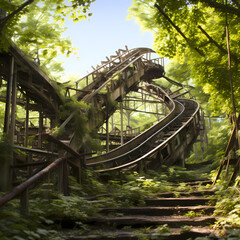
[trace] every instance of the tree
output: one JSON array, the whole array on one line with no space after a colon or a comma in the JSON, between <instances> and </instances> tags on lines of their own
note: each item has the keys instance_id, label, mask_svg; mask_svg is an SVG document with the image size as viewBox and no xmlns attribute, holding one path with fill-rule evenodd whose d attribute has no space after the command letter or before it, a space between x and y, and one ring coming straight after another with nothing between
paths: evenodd
<instances>
[{"instance_id":1,"label":"tree","mask_svg":"<svg viewBox=\"0 0 240 240\"><path fill-rule=\"evenodd\" d=\"M239 17L240 10L238 1L231 1L226 5L222 1L214 0L193 0L189 1L185 0L170 1L164 0L159 1L147 0L134 0L132 5L129 9L130 17L136 20L146 30L154 32L154 48L158 54L176 60L180 63L186 62L190 71L190 76L197 84L202 86L205 93L210 94L210 106L213 111L218 114L222 112L229 114L233 112L231 101L231 94L228 76L228 54L226 40L226 19L228 24L230 32L230 41L232 61L231 71L232 75L234 92L237 99L240 97L240 87L238 83L239 67L238 69L239 59L239 33L240 28ZM240 107L237 101L236 107L239 112Z\"/></svg>"},{"instance_id":2,"label":"tree","mask_svg":"<svg viewBox=\"0 0 240 240\"><path fill-rule=\"evenodd\" d=\"M58 79L63 69L60 63L54 60L55 57L62 54L68 55L76 50L71 46L71 40L62 36L62 34L65 30L63 25L66 17L67 17L76 21L84 19L92 15L89 12L90 4L96 0L69 0L67 4L65 0L53 0L49 1L37 0L29 0L24 2L21 0L12 0L14 1L3 0L0 4L0 9L5 10L6 16L0 19L0 29L2 34L0 37L0 49L6 50L9 45L8 39L13 40L16 45L38 63L45 72L58 74Z\"/></svg>"},{"instance_id":3,"label":"tree","mask_svg":"<svg viewBox=\"0 0 240 240\"><path fill-rule=\"evenodd\" d=\"M45 12L46 14L46 7L48 6L48 12L53 18L51 22L56 28L56 22L59 24L63 24L66 17L73 20L74 22L85 19L93 14L89 12L91 3L96 0L68 0L67 4L65 0L46 0L48 1L40 0L29 0L24 2L23 0L15 0L11 1L7 0L2 0L0 4L0 9L6 12L6 16L0 19L0 26L1 38L0 47L5 49L9 46L5 40L5 36L10 40L15 34L19 32L19 28L18 24L24 19L33 14L38 8L39 14ZM34 35L35 31L31 33ZM29 34L28 37L32 37Z\"/></svg>"}]
</instances>

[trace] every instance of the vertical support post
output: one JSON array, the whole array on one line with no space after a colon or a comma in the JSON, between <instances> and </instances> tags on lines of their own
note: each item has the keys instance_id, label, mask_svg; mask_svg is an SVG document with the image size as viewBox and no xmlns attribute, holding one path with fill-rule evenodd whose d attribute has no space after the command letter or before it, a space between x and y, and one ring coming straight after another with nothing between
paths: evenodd
<instances>
[{"instance_id":1,"label":"vertical support post","mask_svg":"<svg viewBox=\"0 0 240 240\"><path fill-rule=\"evenodd\" d=\"M114 120L113 115L115 114L112 114L111 123L112 127L112 131L114 127Z\"/></svg>"},{"instance_id":2,"label":"vertical support post","mask_svg":"<svg viewBox=\"0 0 240 240\"><path fill-rule=\"evenodd\" d=\"M32 161L32 153L29 153L27 157L27 163L31 163ZM31 166L29 166L28 169L28 175L31 176L33 171L33 167Z\"/></svg>"},{"instance_id":3,"label":"vertical support post","mask_svg":"<svg viewBox=\"0 0 240 240\"><path fill-rule=\"evenodd\" d=\"M121 145L125 144L124 143L123 136L123 105L122 98L120 104L120 108L121 122Z\"/></svg>"},{"instance_id":4,"label":"vertical support post","mask_svg":"<svg viewBox=\"0 0 240 240\"><path fill-rule=\"evenodd\" d=\"M159 121L158 106L157 102L156 104L156 112L157 120Z\"/></svg>"},{"instance_id":5,"label":"vertical support post","mask_svg":"<svg viewBox=\"0 0 240 240\"><path fill-rule=\"evenodd\" d=\"M43 115L42 108L40 108L39 115L39 122L38 137L38 148L41 148L42 146L42 139L43 125Z\"/></svg>"},{"instance_id":6,"label":"vertical support post","mask_svg":"<svg viewBox=\"0 0 240 240\"><path fill-rule=\"evenodd\" d=\"M11 117L10 134L10 141L13 145L14 143L15 132L16 116L16 108L17 90L17 76L16 67L14 70L14 73L12 85L12 98L11 113ZM14 165L16 161L15 159L14 152L12 152L11 157L11 159L9 159L10 165L11 166L13 166ZM10 168L10 180L12 183L14 176L14 172L13 168Z\"/></svg>"},{"instance_id":7,"label":"vertical support post","mask_svg":"<svg viewBox=\"0 0 240 240\"><path fill-rule=\"evenodd\" d=\"M180 160L181 160L180 165L182 168L185 168L185 160L184 151L181 155Z\"/></svg>"},{"instance_id":8,"label":"vertical support post","mask_svg":"<svg viewBox=\"0 0 240 240\"><path fill-rule=\"evenodd\" d=\"M106 126L106 152L109 152L109 118L107 115Z\"/></svg>"},{"instance_id":9,"label":"vertical support post","mask_svg":"<svg viewBox=\"0 0 240 240\"><path fill-rule=\"evenodd\" d=\"M128 126L130 126L130 119L131 111L126 111L127 115Z\"/></svg>"},{"instance_id":10,"label":"vertical support post","mask_svg":"<svg viewBox=\"0 0 240 240\"><path fill-rule=\"evenodd\" d=\"M56 121L55 117L51 117L50 122L50 129L53 129L56 125Z\"/></svg>"},{"instance_id":11,"label":"vertical support post","mask_svg":"<svg viewBox=\"0 0 240 240\"><path fill-rule=\"evenodd\" d=\"M29 128L28 130L29 126L29 98L30 97L26 96L26 104L25 108L26 112L25 123L25 129L24 136L25 134L24 142L24 146L27 147L28 143L28 132Z\"/></svg>"},{"instance_id":12,"label":"vertical support post","mask_svg":"<svg viewBox=\"0 0 240 240\"><path fill-rule=\"evenodd\" d=\"M11 143L14 143L15 128L16 120L16 108L17 92L17 73L15 69L15 73L13 78L12 87L12 98L11 115L11 128L10 139Z\"/></svg>"},{"instance_id":13,"label":"vertical support post","mask_svg":"<svg viewBox=\"0 0 240 240\"><path fill-rule=\"evenodd\" d=\"M10 69L9 74L9 78L7 84L7 92L5 108L5 112L4 127L4 133L8 134L7 133L9 132L10 120L10 114L11 98L12 86L14 74L14 57L11 57Z\"/></svg>"},{"instance_id":14,"label":"vertical support post","mask_svg":"<svg viewBox=\"0 0 240 240\"><path fill-rule=\"evenodd\" d=\"M63 193L66 196L70 195L69 194L69 189L68 172L68 168L67 161L65 158L60 164L59 162L58 171L58 187L59 191ZM65 151L61 150L59 152L59 158L63 157Z\"/></svg>"},{"instance_id":15,"label":"vertical support post","mask_svg":"<svg viewBox=\"0 0 240 240\"><path fill-rule=\"evenodd\" d=\"M28 209L29 205L29 192L28 187L26 190L21 193L20 198L20 213L23 217L24 216L28 215L29 212L28 211L29 207Z\"/></svg>"},{"instance_id":16,"label":"vertical support post","mask_svg":"<svg viewBox=\"0 0 240 240\"><path fill-rule=\"evenodd\" d=\"M198 151L197 146L197 142L195 142L194 144L195 150L195 154L197 160L198 157Z\"/></svg>"},{"instance_id":17,"label":"vertical support post","mask_svg":"<svg viewBox=\"0 0 240 240\"><path fill-rule=\"evenodd\" d=\"M62 164L63 176L62 181L63 179L62 186L62 191L64 195L65 196L69 196L69 181L68 177L69 175L68 170L68 166L66 158L65 160L63 160Z\"/></svg>"}]
</instances>

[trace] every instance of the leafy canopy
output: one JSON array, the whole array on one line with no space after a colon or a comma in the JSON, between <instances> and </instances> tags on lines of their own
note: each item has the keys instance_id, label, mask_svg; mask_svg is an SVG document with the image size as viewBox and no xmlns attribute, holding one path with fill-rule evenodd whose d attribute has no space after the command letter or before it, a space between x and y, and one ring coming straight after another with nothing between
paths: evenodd
<instances>
[{"instance_id":1,"label":"leafy canopy","mask_svg":"<svg viewBox=\"0 0 240 240\"><path fill-rule=\"evenodd\" d=\"M144 30L152 31L154 35L154 48L159 55L174 59L180 63L186 62L190 71L190 78L198 85L202 86L204 92L210 95L209 106L218 114L222 112L230 114L232 111L230 89L228 77L228 60L226 38L226 17L229 26L232 63L231 69L232 73L234 92L237 100L240 96L240 87L238 83L239 70L238 66L239 62L239 38L240 25L239 21L240 11L238 1L229 1L227 5L223 5L223 1L214 0L179 0L175 1L161 0L133 0L133 4L129 9L129 17L134 19L141 25ZM236 109L240 110L239 102Z\"/></svg>"},{"instance_id":2,"label":"leafy canopy","mask_svg":"<svg viewBox=\"0 0 240 240\"><path fill-rule=\"evenodd\" d=\"M72 47L70 39L62 36L65 29L63 25L66 18L67 17L75 22L86 18L92 14L90 12L89 14L90 4L96 0L69 0L68 2L63 0L30 0L26 1L20 0L12 0L14 1L3 0L0 4L0 8L2 12L0 19L0 28L2 35L0 39L1 49L7 49L8 45L6 39L12 39L16 45L26 53L40 65L46 71L47 67L49 73L53 71L58 73L63 70L60 63L53 59L59 55L64 54L68 56L76 50L76 49ZM21 8L24 4L25 8Z\"/></svg>"}]
</instances>

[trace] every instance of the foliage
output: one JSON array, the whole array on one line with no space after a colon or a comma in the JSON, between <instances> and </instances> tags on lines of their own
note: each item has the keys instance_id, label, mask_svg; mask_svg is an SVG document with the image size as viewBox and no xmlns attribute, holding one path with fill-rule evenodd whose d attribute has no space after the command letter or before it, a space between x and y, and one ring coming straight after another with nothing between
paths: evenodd
<instances>
[{"instance_id":1,"label":"foliage","mask_svg":"<svg viewBox=\"0 0 240 240\"><path fill-rule=\"evenodd\" d=\"M228 142L231 131L230 127L231 127L226 119L210 119L211 121L211 128L210 130L208 125L206 126L208 134L208 145L205 150L203 154L203 159L202 161L201 154L196 155L196 152L192 152L192 153L189 158L186 159L186 163L198 163L203 161L204 159L204 162L211 162L211 164L206 166L211 170L215 169L219 166L220 162L221 161ZM201 147L199 143L197 146L198 148L197 150L200 154L201 150ZM207 119L204 120L207 121Z\"/></svg>"},{"instance_id":2,"label":"foliage","mask_svg":"<svg viewBox=\"0 0 240 240\"><path fill-rule=\"evenodd\" d=\"M159 55L177 60L180 64L186 62L187 66L190 71L190 77L197 85L202 86L204 92L210 96L208 104L211 109L217 114L222 113L229 113L233 112L231 100L228 70L228 60L226 42L226 16L225 12L228 12L228 22L230 34L230 41L232 60L232 66L231 71L235 96L237 100L240 96L240 91L238 82L239 70L238 66L239 38L238 32L240 27L238 19L239 15L233 11L239 12L236 3L229 1L226 7L221 1L208 1L204 0L196 1L185 1L187 0L172 1L134 0L132 5L129 9L129 17L133 18L141 25L144 30L148 30L153 32L155 41L154 48ZM236 100L237 110L239 110L239 101ZM163 13L167 14L166 18Z\"/></svg>"},{"instance_id":3,"label":"foliage","mask_svg":"<svg viewBox=\"0 0 240 240\"><path fill-rule=\"evenodd\" d=\"M204 110L205 114L210 115L211 113L209 107L208 100L209 102L209 94L207 94L203 91L203 87L197 83L194 79L191 78L191 68L189 67L187 57L185 57L182 61L178 61L178 59L176 59L170 62L166 67L166 74L169 78L174 80L182 84L186 87L178 93L183 93L187 91L188 90L190 90L190 97L194 97L200 104L202 109ZM177 87L169 83L169 88L172 92L176 90L180 87ZM190 88L186 86L193 86L193 88Z\"/></svg>"},{"instance_id":4,"label":"foliage","mask_svg":"<svg viewBox=\"0 0 240 240\"><path fill-rule=\"evenodd\" d=\"M70 196L64 196L56 192L56 189L54 185L48 183L40 185L40 187L31 192L31 198L29 202L29 217L21 216L19 212L19 200L12 200L3 207L0 208L0 213L1 217L0 222L0 239L7 240L13 239L20 240L25 239L29 240L42 239L53 239L58 235L55 229L61 229L54 221L65 217L69 217L73 219L77 219L79 223L84 219L89 216L95 215L98 210L97 204L93 201L88 201L80 195L84 193L75 180L71 178L71 185L74 190Z\"/></svg>"},{"instance_id":5,"label":"foliage","mask_svg":"<svg viewBox=\"0 0 240 240\"><path fill-rule=\"evenodd\" d=\"M77 50L71 46L71 39L63 37L63 33L65 30L63 24L67 16L75 22L84 19L85 19L92 14L87 12L89 12L90 4L96 0L71 0L67 1L61 0L46 1L40 0L34 0L21 11L13 15L13 17L8 19L1 32L2 34L0 38L0 48L6 50L9 44L8 39L13 40L16 45L40 65L43 70L51 74L55 73L55 77L59 79L63 70L60 62L54 60L58 55L63 54L67 56ZM5 10L8 16L16 10L18 9L22 2L22 0L17 0L11 1L5 0L0 3L0 9ZM1 19L0 21L0 29L1 27Z\"/></svg>"},{"instance_id":6,"label":"foliage","mask_svg":"<svg viewBox=\"0 0 240 240\"><path fill-rule=\"evenodd\" d=\"M11 156L13 152L13 147L9 140L8 136L3 135L1 136L0 137L0 164L2 164L6 161L10 159L11 159L12 156Z\"/></svg>"}]
</instances>

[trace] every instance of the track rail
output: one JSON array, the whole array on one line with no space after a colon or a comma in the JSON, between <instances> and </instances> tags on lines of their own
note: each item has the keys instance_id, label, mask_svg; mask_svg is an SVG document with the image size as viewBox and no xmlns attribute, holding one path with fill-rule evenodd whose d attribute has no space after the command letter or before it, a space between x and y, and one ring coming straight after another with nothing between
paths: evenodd
<instances>
[{"instance_id":1,"label":"track rail","mask_svg":"<svg viewBox=\"0 0 240 240\"><path fill-rule=\"evenodd\" d=\"M167 159L173 154L175 159L179 158L182 151L175 154L171 153L171 148L170 146L180 140L180 136L184 135L188 130L189 126L193 124L196 129L199 125L199 104L193 100L186 99L176 100L172 100L164 90L159 87L152 85L148 85L146 89L149 93L157 98L161 101L164 99L164 101L171 111L168 115L152 127L136 137L125 144L110 152L99 156L87 159L87 166L94 169L98 169L97 172L107 172L117 170L125 170L130 167L132 167L143 161L148 162L152 159L156 161L157 157L163 159L167 165ZM194 133L195 136L191 135L191 139L187 139L189 144L196 136ZM173 159L169 159L168 162L172 164ZM175 153L178 151L177 147L174 148Z\"/></svg>"},{"instance_id":2,"label":"track rail","mask_svg":"<svg viewBox=\"0 0 240 240\"><path fill-rule=\"evenodd\" d=\"M107 109L108 104L107 99L111 101L120 101L133 87L137 88L138 83L141 81L147 82L142 89L161 103L164 102L171 112L155 125L150 128L125 144L108 153L99 156L86 159L86 167L102 173L114 171L124 171L129 169L140 168L144 165L145 168L158 165L171 165L180 159L182 164L184 163L184 154L197 136L200 129L200 109L199 105L196 101L189 99L179 99L179 97L169 95L160 87L149 83L153 78L162 76L164 72L163 68L159 63L159 59L150 60L150 55L153 51L147 48L138 48L131 50L118 50L116 56L111 56L106 62L102 62L102 66L98 67L90 74L76 82L76 89L70 88L74 93L74 97L79 101L91 102L95 108L100 108L96 115L94 120L101 118L98 124L93 125L93 128L97 126L109 117L106 112L111 113L112 109ZM53 170L58 177L58 181L59 187L65 195L69 194L68 189L68 168L71 166L79 178L83 176L80 169L85 168L84 158L87 154L79 154L76 149L50 136L46 136L49 142L54 143L59 151L58 158L46 167L12 190L11 192L0 199L0 206L4 204L21 193L26 200L28 194L28 190L41 178ZM27 151L35 154L56 156L58 154L37 150L31 150L21 147L21 151ZM71 120L76 112L72 112L62 124L65 127ZM104 96L99 92L103 89L107 89L108 93ZM114 81L114 77L120 73L121 77L118 81ZM85 81L84 89L79 89L80 83ZM27 208L27 201L22 200L23 208ZM104 101L98 102L100 96Z\"/></svg>"}]
</instances>

